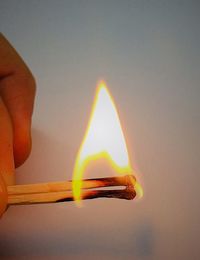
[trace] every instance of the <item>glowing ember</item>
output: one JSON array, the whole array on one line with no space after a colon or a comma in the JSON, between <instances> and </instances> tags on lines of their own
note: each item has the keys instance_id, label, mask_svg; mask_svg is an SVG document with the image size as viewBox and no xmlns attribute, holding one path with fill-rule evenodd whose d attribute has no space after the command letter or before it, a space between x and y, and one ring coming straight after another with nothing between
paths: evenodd
<instances>
[{"instance_id":1,"label":"glowing ember","mask_svg":"<svg viewBox=\"0 0 200 260\"><path fill-rule=\"evenodd\" d=\"M80 204L81 196L82 178L85 170L87 166L91 161L103 158L107 160L116 172L122 174L133 174L133 171L131 167L127 149L125 140L116 108L113 100L106 86L105 82L101 81L98 85L91 113L89 122L83 140L76 158L73 175L73 195L75 200ZM139 184L137 182L137 187L140 192L141 197L142 195L142 190Z\"/></svg>"}]
</instances>

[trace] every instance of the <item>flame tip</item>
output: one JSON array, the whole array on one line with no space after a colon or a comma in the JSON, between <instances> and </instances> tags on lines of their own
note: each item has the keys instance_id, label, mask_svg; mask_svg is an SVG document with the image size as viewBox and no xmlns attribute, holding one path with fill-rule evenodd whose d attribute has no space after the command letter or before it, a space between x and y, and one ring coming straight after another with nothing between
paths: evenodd
<instances>
[{"instance_id":1,"label":"flame tip","mask_svg":"<svg viewBox=\"0 0 200 260\"><path fill-rule=\"evenodd\" d=\"M97 87L97 92L98 92L103 89L106 89L107 91L107 86L105 81L104 80L100 80L99 82L98 80Z\"/></svg>"}]
</instances>

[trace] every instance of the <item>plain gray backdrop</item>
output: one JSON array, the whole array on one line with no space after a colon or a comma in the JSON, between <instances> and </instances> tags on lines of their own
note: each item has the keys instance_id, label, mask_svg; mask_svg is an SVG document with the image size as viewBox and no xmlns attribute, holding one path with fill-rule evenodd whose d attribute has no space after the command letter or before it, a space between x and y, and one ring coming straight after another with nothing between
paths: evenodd
<instances>
[{"instance_id":1,"label":"plain gray backdrop","mask_svg":"<svg viewBox=\"0 0 200 260\"><path fill-rule=\"evenodd\" d=\"M200 225L199 187L200 179L200 51L200 8L199 1L159 1L79 0L53 1L21 0L17 1L4 0L0 1L0 27L2 32L10 41L24 59L34 74L37 82L37 95L33 120L33 147L31 156L23 166L16 170L17 183L30 183L71 179L75 157L83 136L88 120L97 80L103 77L115 99L127 140L132 162L144 187L144 199L137 201L97 200L85 202L82 209L77 208L74 203L10 207L0 222L0 256L18 259L46 259L50 257L60 259L167 259L174 260L200 259L199 237Z\"/></svg>"}]
</instances>

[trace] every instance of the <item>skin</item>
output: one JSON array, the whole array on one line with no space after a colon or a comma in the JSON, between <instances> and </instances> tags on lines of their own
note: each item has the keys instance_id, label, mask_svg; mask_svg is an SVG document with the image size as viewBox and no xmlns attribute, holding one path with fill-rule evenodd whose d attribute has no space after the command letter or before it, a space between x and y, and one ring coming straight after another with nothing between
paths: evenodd
<instances>
[{"instance_id":1,"label":"skin","mask_svg":"<svg viewBox=\"0 0 200 260\"><path fill-rule=\"evenodd\" d=\"M25 162L29 155L31 150L31 124L36 86L34 78L28 67L16 51L2 34L0 34L0 216L5 212L7 205L7 197L6 186L15 184L14 170Z\"/></svg>"}]
</instances>

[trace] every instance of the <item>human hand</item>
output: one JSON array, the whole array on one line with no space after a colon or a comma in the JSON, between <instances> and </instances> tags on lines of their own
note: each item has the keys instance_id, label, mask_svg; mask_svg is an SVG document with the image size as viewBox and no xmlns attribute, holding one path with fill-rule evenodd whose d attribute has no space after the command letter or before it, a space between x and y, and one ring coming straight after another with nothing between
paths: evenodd
<instances>
[{"instance_id":1,"label":"human hand","mask_svg":"<svg viewBox=\"0 0 200 260\"><path fill-rule=\"evenodd\" d=\"M7 203L7 197L6 186L14 184L15 177L14 176L14 169L22 164L27 158L31 150L31 121L36 87L34 79L30 71L22 59L1 33L0 34L0 217L6 209Z\"/></svg>"}]
</instances>

